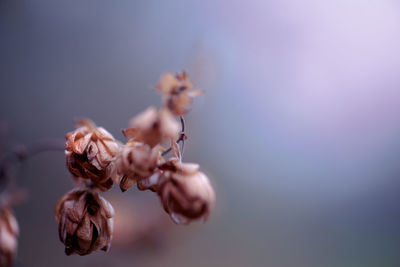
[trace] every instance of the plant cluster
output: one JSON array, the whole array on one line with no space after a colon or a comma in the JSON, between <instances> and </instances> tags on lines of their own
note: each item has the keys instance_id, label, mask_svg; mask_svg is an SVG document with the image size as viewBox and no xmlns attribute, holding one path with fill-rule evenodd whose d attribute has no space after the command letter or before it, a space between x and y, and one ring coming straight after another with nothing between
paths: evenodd
<instances>
[{"instance_id":1,"label":"plant cluster","mask_svg":"<svg viewBox=\"0 0 400 267\"><path fill-rule=\"evenodd\" d=\"M100 194L111 189L117 183L123 193L134 185L140 190L154 192L159 198L164 209L176 224L185 224L201 218L207 219L214 205L215 199L215 194L207 176L199 170L199 164L181 162L185 137L183 117L190 109L193 98L202 92L193 89L193 85L185 72L181 74L166 73L162 76L157 86L158 91L162 94L163 105L160 109L150 107L135 117L130 122L130 127L122 131L126 139L126 143L118 142L105 128L96 126L90 119L82 119L76 122L76 129L66 135L65 153L66 157L66 165L74 180L74 189L68 192L60 198L56 206L55 218L59 225L59 238L65 246L66 255L76 254L85 255L99 249L106 251L110 248L110 243L112 238L114 209L110 203ZM178 116L182 125L177 121ZM169 148L164 148L167 143Z\"/></svg>"}]
</instances>

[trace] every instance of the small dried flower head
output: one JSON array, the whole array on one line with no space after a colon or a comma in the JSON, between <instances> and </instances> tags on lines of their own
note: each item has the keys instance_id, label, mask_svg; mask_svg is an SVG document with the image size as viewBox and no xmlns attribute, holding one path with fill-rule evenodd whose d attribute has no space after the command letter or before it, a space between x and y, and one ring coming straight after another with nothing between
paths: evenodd
<instances>
[{"instance_id":1,"label":"small dried flower head","mask_svg":"<svg viewBox=\"0 0 400 267\"><path fill-rule=\"evenodd\" d=\"M94 123L87 119L78 121L76 130L67 134L66 137L66 161L68 169L74 176L89 179L96 185L104 191L108 190L112 187L113 183L117 182L118 177L117 170L114 160L119 151L119 145L112 135L103 128L94 126Z\"/></svg>"},{"instance_id":2,"label":"small dried flower head","mask_svg":"<svg viewBox=\"0 0 400 267\"><path fill-rule=\"evenodd\" d=\"M135 129L125 130L126 136L128 139L132 138L137 141L143 142L153 147L160 143L164 140L170 138L177 139L179 132L179 124L168 110L164 109L157 111L157 109L153 107L149 107L149 108L135 117L130 121L130 126Z\"/></svg>"},{"instance_id":3,"label":"small dried flower head","mask_svg":"<svg viewBox=\"0 0 400 267\"><path fill-rule=\"evenodd\" d=\"M164 105L174 114L180 116L186 114L189 110L191 106L193 97L195 97L203 92L199 90L195 91L189 91L194 87L185 71L179 74L166 73L161 77L157 87L160 92L164 95Z\"/></svg>"},{"instance_id":4,"label":"small dried flower head","mask_svg":"<svg viewBox=\"0 0 400 267\"><path fill-rule=\"evenodd\" d=\"M150 190L154 192L157 192L160 184L164 181L165 181L166 177L163 175L163 171L156 169L151 175L146 178L137 181L137 185L138 189L143 191L146 190ZM173 157L169 162L165 162L165 160L162 156L162 154L160 154L158 162L158 165L162 164L164 165L164 169L169 167L165 167L167 166L172 166L171 163L175 164L176 161L180 161L181 159L181 155L178 144L173 140L171 139L170 141L171 145L171 149Z\"/></svg>"},{"instance_id":5,"label":"small dried flower head","mask_svg":"<svg viewBox=\"0 0 400 267\"><path fill-rule=\"evenodd\" d=\"M120 187L122 191L125 191L131 187L137 182L151 176L157 167L158 163L162 161L162 158L159 146L153 148L146 144L138 142L128 142L123 148L118 158L117 163L119 173L123 176L120 183Z\"/></svg>"},{"instance_id":6,"label":"small dried flower head","mask_svg":"<svg viewBox=\"0 0 400 267\"><path fill-rule=\"evenodd\" d=\"M172 159L161 166L159 170L163 170L162 177L158 177L159 187L157 191L163 204L165 210L176 224L185 224L193 220L201 218L207 219L215 203L215 194L207 176L203 173L198 171L199 165L191 163L183 163L176 159Z\"/></svg>"},{"instance_id":7,"label":"small dried flower head","mask_svg":"<svg viewBox=\"0 0 400 267\"><path fill-rule=\"evenodd\" d=\"M93 191L85 189L75 189L65 194L57 203L55 213L55 218L59 225L59 237L61 241L65 246L65 253L68 255L74 254L85 255L89 254L93 251L100 249L104 251L108 251L112 237L114 209L111 204L97 193Z\"/></svg>"},{"instance_id":8,"label":"small dried flower head","mask_svg":"<svg viewBox=\"0 0 400 267\"><path fill-rule=\"evenodd\" d=\"M0 265L5 267L12 266L16 254L17 248L19 229L18 224L11 210L7 206L1 207L0 216Z\"/></svg>"}]
</instances>

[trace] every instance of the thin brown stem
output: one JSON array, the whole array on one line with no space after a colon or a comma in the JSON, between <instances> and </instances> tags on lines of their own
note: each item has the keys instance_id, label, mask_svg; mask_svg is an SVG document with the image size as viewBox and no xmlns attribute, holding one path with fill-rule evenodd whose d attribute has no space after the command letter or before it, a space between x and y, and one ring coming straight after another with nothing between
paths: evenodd
<instances>
[{"instance_id":1,"label":"thin brown stem","mask_svg":"<svg viewBox=\"0 0 400 267\"><path fill-rule=\"evenodd\" d=\"M20 144L15 146L9 153L0 158L0 192L5 190L10 180L14 178L13 173L14 168L16 164L21 163L26 160L40 153L50 151L63 151L65 148L65 141L58 139L43 139L36 142L29 146L24 145Z\"/></svg>"},{"instance_id":2,"label":"thin brown stem","mask_svg":"<svg viewBox=\"0 0 400 267\"><path fill-rule=\"evenodd\" d=\"M181 150L181 154L183 155L184 143L187 138L186 134L185 133L185 122L183 116L180 116L181 127L181 131L179 137L176 141L177 144L181 144L179 143L182 142ZM162 153L162 157L163 156L167 155L172 149L171 147Z\"/></svg>"},{"instance_id":3,"label":"thin brown stem","mask_svg":"<svg viewBox=\"0 0 400 267\"><path fill-rule=\"evenodd\" d=\"M21 161L25 160L40 153L50 151L63 151L65 148L65 141L60 139L43 139L36 142L29 146L21 145L16 146L13 150L14 153L17 158Z\"/></svg>"}]
</instances>

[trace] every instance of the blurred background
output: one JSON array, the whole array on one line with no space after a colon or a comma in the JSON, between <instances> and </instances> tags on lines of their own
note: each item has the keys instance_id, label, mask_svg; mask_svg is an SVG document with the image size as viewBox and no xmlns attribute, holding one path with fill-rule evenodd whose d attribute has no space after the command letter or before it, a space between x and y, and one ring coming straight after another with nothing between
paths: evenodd
<instances>
[{"instance_id":1,"label":"blurred background","mask_svg":"<svg viewBox=\"0 0 400 267\"><path fill-rule=\"evenodd\" d=\"M126 127L130 118L151 105L160 106L160 98L153 87L165 71L187 71L195 84L207 93L195 99L192 111L186 118L188 139L184 160L198 163L209 176L217 191L217 205L209 221L185 226L174 225L160 207L159 201L153 194L133 189L121 195L117 187L106 195L116 209L116 232L110 253L96 252L88 256L65 256L63 244L59 240L53 214L56 200L73 186L65 165L63 152L47 152L34 157L22 165L18 174L18 184L29 190L30 199L15 209L21 230L17 266L166 266L184 266L361 267L398 267L400 261L400 2L393 0L347 0L325 1L311 0L227 1L108 1L0 0L0 119L3 131L3 150L19 143L30 144L41 138L64 138L65 133L73 129L73 118L86 116L107 129L118 139L123 140L120 129Z\"/></svg>"}]
</instances>

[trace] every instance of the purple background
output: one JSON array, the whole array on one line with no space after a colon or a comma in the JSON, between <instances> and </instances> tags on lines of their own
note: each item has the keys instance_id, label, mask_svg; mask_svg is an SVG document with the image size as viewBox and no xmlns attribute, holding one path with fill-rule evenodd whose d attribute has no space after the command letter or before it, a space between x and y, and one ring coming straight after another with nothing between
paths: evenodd
<instances>
[{"instance_id":1,"label":"purple background","mask_svg":"<svg viewBox=\"0 0 400 267\"><path fill-rule=\"evenodd\" d=\"M21 231L17 266L267 266L276 267L399 266L400 228L400 3L393 0L349 0L321 1L315 0L223 1L13 1L1 0L0 8L0 120L7 122L10 130L9 144L21 142L27 144L44 137L62 137L73 128L72 118L86 115L122 140L120 129L126 127L130 118L150 105L160 105L160 99L152 87L164 71L187 70L196 85L207 92L196 99L192 112L187 116L189 140L186 147L185 160L200 163L202 170L209 175L217 190L217 206L207 224L196 223L187 227L168 225L162 246L155 248L142 248L140 243L130 250L114 246L108 254L98 252L86 257L64 255L53 216L56 200L72 186L61 151L38 155L22 166L18 183L30 190L30 199L16 209ZM124 195L158 209L159 202L151 193L131 190ZM110 195L121 196L116 187Z\"/></svg>"}]
</instances>

